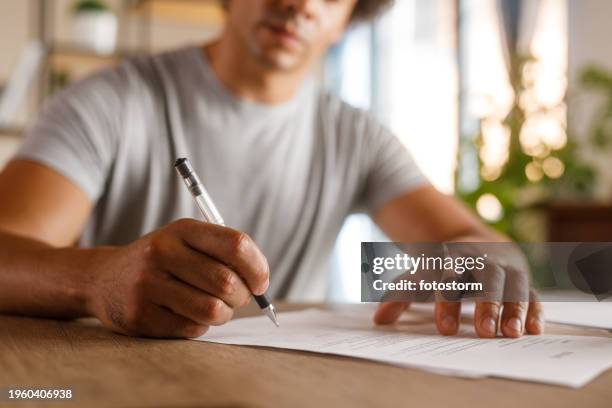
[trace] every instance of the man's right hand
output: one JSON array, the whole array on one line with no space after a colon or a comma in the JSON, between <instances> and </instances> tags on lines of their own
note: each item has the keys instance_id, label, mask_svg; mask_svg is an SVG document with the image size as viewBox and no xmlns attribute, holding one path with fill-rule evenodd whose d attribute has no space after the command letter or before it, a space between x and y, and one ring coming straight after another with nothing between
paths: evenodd
<instances>
[{"instance_id":1,"label":"man's right hand","mask_svg":"<svg viewBox=\"0 0 612 408\"><path fill-rule=\"evenodd\" d=\"M92 278L87 290L88 308L91 314L99 318L106 327L128 335L170 338L193 338L203 335L211 325L222 325L232 318L234 309L248 304L252 294L261 295L266 291L269 284L269 268L266 258L248 235L232 229L188 219L177 221L147 235L127 246L100 249L100 257L92 271Z\"/></svg>"}]
</instances>

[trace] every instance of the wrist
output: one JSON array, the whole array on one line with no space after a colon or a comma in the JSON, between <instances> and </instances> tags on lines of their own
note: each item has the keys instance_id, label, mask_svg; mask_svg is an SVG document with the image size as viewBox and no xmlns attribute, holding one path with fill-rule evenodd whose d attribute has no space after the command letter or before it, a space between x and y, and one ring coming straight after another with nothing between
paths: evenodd
<instances>
[{"instance_id":1,"label":"wrist","mask_svg":"<svg viewBox=\"0 0 612 408\"><path fill-rule=\"evenodd\" d=\"M92 317L98 317L100 312L99 307L101 295L100 293L101 283L104 279L105 274L110 271L108 264L110 259L116 256L117 247L97 247L83 250L82 257L83 266L81 270L83 275L79 282L76 292L83 309L84 315Z\"/></svg>"},{"instance_id":2,"label":"wrist","mask_svg":"<svg viewBox=\"0 0 612 408\"><path fill-rule=\"evenodd\" d=\"M64 275L59 289L63 293L57 293L67 301L70 316L79 317L96 317L99 282L105 269L105 265L113 255L115 249L108 247L98 247L89 249L75 248L65 248L60 250L54 249L47 252L49 257L48 262L58 264L64 264Z\"/></svg>"}]
</instances>

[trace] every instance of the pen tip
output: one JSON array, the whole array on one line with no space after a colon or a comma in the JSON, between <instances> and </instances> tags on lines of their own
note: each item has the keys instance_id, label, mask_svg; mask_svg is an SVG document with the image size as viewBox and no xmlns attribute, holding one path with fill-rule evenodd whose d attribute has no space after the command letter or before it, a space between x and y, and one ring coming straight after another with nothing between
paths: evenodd
<instances>
[{"instance_id":1,"label":"pen tip","mask_svg":"<svg viewBox=\"0 0 612 408\"><path fill-rule=\"evenodd\" d=\"M265 311L270 320L274 323L276 327L280 327L279 324L276 311L273 305L271 305L266 308Z\"/></svg>"},{"instance_id":2,"label":"pen tip","mask_svg":"<svg viewBox=\"0 0 612 408\"><path fill-rule=\"evenodd\" d=\"M271 315L272 320L273 322L277 328L280 327L279 324L276 311L273 308Z\"/></svg>"}]
</instances>

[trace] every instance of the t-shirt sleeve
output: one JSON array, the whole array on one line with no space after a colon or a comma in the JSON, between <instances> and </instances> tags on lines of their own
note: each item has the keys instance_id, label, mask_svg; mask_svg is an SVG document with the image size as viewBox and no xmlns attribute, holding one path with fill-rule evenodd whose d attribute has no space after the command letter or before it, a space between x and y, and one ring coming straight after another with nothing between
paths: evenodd
<instances>
[{"instance_id":1,"label":"t-shirt sleeve","mask_svg":"<svg viewBox=\"0 0 612 408\"><path fill-rule=\"evenodd\" d=\"M395 134L372 117L368 115L362 136L364 140L364 148L362 152L364 158L362 162L366 164L364 178L363 192L360 203L366 212L373 216L384 204L399 196L431 184L419 168L412 155L407 148L398 138Z\"/></svg>"},{"instance_id":2,"label":"t-shirt sleeve","mask_svg":"<svg viewBox=\"0 0 612 408\"><path fill-rule=\"evenodd\" d=\"M28 129L23 143L18 150L16 158L35 161L57 171L83 190L93 202L97 201L103 190L115 152L122 119L122 99L119 93L121 79L116 69L111 69L96 74L60 92L46 103L38 116Z\"/></svg>"}]
</instances>

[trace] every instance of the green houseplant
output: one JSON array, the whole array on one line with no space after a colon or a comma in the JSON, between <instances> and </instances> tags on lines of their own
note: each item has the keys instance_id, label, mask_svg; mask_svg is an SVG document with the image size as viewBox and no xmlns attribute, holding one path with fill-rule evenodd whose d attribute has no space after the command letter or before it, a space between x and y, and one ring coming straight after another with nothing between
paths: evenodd
<instances>
[{"instance_id":1,"label":"green houseplant","mask_svg":"<svg viewBox=\"0 0 612 408\"><path fill-rule=\"evenodd\" d=\"M117 17L106 3L100 0L81 0L74 3L72 7L72 12L74 19L74 37L73 39L77 46L101 54L110 54L115 51L117 39L118 23Z\"/></svg>"},{"instance_id":2,"label":"green houseplant","mask_svg":"<svg viewBox=\"0 0 612 408\"><path fill-rule=\"evenodd\" d=\"M480 133L474 138L463 138L459 151L459 164L457 171L457 194L470 206L479 212L495 228L521 242L545 240L545 206L554 200L577 200L590 197L596 174L593 168L581 158L580 147L569 134L567 127L564 100L552 106L538 103L532 100L534 84L529 73L537 62L534 58L514 55L511 59L510 82L514 95L510 112L496 125L509 135L506 159L492 167L483 160L486 145L485 130L490 118L481 118ZM459 180L464 170L462 156L467 154L477 157L478 173L478 183L470 188L465 188ZM612 84L612 79L590 70L583 75L583 84ZM610 125L598 131L598 139L609 140ZM551 133L557 135L557 141L546 137ZM612 114L612 103L603 111ZM493 206L495 211L487 213L486 206Z\"/></svg>"},{"instance_id":3,"label":"green houseplant","mask_svg":"<svg viewBox=\"0 0 612 408\"><path fill-rule=\"evenodd\" d=\"M590 129L591 141L595 146L602 148L609 148L612 144L612 73L606 70L596 66L589 66L582 72L581 79L581 83L585 89L598 93L604 98L597 110Z\"/></svg>"},{"instance_id":4,"label":"green houseplant","mask_svg":"<svg viewBox=\"0 0 612 408\"><path fill-rule=\"evenodd\" d=\"M90 12L106 12L110 11L110 7L104 2L100 0L82 0L75 3L73 7L73 13Z\"/></svg>"}]
</instances>

